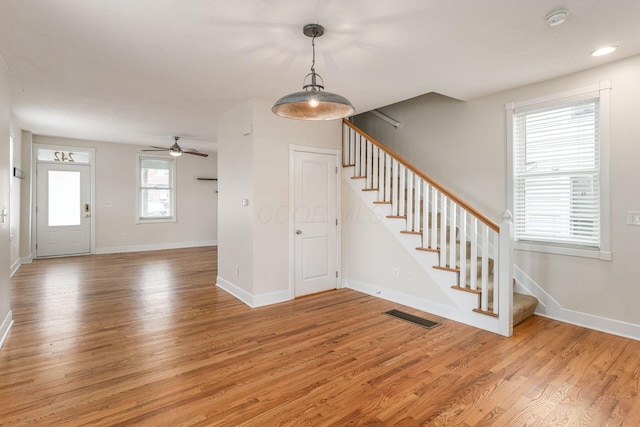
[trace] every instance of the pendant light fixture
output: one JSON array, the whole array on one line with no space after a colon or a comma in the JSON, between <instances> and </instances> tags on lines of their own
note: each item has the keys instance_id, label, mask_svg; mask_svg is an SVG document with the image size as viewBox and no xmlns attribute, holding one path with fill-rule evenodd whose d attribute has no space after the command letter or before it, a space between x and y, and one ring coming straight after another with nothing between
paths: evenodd
<instances>
[{"instance_id":1,"label":"pendant light fixture","mask_svg":"<svg viewBox=\"0 0 640 427\"><path fill-rule=\"evenodd\" d=\"M272 108L273 112L282 117L303 120L328 120L344 118L353 114L355 109L351 103L345 98L339 95L324 91L324 83L322 77L315 72L315 38L324 35L324 27L318 24L306 24L303 29L303 33L307 36L312 38L312 44L313 58L311 68L311 72L305 77L302 91L297 92L284 96L277 101Z\"/></svg>"}]
</instances>

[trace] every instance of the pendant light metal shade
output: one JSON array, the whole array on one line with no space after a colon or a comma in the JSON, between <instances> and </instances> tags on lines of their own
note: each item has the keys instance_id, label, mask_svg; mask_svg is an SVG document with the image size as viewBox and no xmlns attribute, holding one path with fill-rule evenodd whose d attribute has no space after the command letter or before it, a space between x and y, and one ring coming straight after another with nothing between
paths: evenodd
<instances>
[{"instance_id":1,"label":"pendant light metal shade","mask_svg":"<svg viewBox=\"0 0 640 427\"><path fill-rule=\"evenodd\" d=\"M311 69L311 73L306 76L302 91L297 92L284 96L277 101L271 109L275 114L287 118L303 120L330 120L343 118L351 115L355 112L355 108L347 99L340 95L324 91L324 83L320 75L315 72L315 38L321 36L324 32L324 28L318 24L308 24L303 29L304 34L312 38L313 58Z\"/></svg>"},{"instance_id":2,"label":"pendant light metal shade","mask_svg":"<svg viewBox=\"0 0 640 427\"><path fill-rule=\"evenodd\" d=\"M338 119L350 116L354 113L355 109L347 99L337 94L323 91L300 91L284 96L277 101L271 109L277 115L288 118L304 120L327 120Z\"/></svg>"}]
</instances>

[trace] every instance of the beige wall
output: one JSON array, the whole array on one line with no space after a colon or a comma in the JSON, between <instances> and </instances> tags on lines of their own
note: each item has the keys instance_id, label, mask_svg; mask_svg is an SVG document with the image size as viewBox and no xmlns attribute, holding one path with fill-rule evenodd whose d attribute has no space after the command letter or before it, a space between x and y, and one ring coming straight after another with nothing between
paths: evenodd
<instances>
[{"instance_id":1,"label":"beige wall","mask_svg":"<svg viewBox=\"0 0 640 427\"><path fill-rule=\"evenodd\" d=\"M608 80L612 81L611 105L611 226L613 261L607 261L522 251L515 251L516 264L566 309L639 325L640 313L636 305L640 298L640 268L635 251L640 248L640 227L626 225L626 210L640 210L640 170L638 166L640 125L637 104L640 97L640 56L631 58L582 72L466 102L461 102L436 94L429 94L386 107L382 111L402 123L397 130L372 115L365 114L356 118L355 123L373 136L397 151L429 175L472 203L497 222L506 206L506 103L520 101L582 87Z\"/></svg>"},{"instance_id":2,"label":"beige wall","mask_svg":"<svg viewBox=\"0 0 640 427\"><path fill-rule=\"evenodd\" d=\"M347 177L342 184L342 252L343 266L342 277L349 286L356 289L363 287L388 299L390 291L395 295L401 295L414 300L414 308L417 304L416 299L425 300L443 305L453 305L451 299L442 291L434 280L416 260L412 257L398 240L399 234L392 233L379 219L373 209L388 210L386 206L373 206L364 202L347 181L351 178ZM344 172L349 174L353 168L348 168ZM394 268L398 274L394 277Z\"/></svg>"},{"instance_id":3,"label":"beige wall","mask_svg":"<svg viewBox=\"0 0 640 427\"><path fill-rule=\"evenodd\" d=\"M10 208L9 191L10 167L9 148L10 122L10 106L8 72L2 58L0 56L0 210ZM11 323L10 294L9 278L10 270L10 238L9 221L4 222L0 222L0 345L2 345Z\"/></svg>"},{"instance_id":4,"label":"beige wall","mask_svg":"<svg viewBox=\"0 0 640 427\"><path fill-rule=\"evenodd\" d=\"M288 217L289 195L289 144L329 148L339 148L341 135L340 121L308 122L280 118L271 113L271 102L261 99L251 99L234 108L220 118L218 139L220 164L219 261L219 277L247 294L240 295L247 303L258 305L285 300L289 289L289 228ZM248 199L249 206L241 206L242 198ZM239 274L234 270L237 265Z\"/></svg>"},{"instance_id":5,"label":"beige wall","mask_svg":"<svg viewBox=\"0 0 640 427\"><path fill-rule=\"evenodd\" d=\"M184 155L178 158L176 168L177 182L177 223L135 224L136 206L136 154L146 147L105 142L81 140L34 135L33 143L40 144L96 148L95 181L95 195L96 205L93 210L96 232L96 252L100 253L155 249L213 244L217 241L217 183L210 181L198 181L197 177L217 177L217 159L215 154L206 158Z\"/></svg>"},{"instance_id":6,"label":"beige wall","mask_svg":"<svg viewBox=\"0 0 640 427\"><path fill-rule=\"evenodd\" d=\"M218 130L219 184L218 241L218 276L253 296L253 202L253 164L252 105L251 101L246 101L220 117ZM249 206L242 206L242 199L248 199Z\"/></svg>"},{"instance_id":7,"label":"beige wall","mask_svg":"<svg viewBox=\"0 0 640 427\"><path fill-rule=\"evenodd\" d=\"M288 289L289 265L289 222L281 214L289 211L289 144L325 148L340 148L341 134L341 121L304 121L280 118L271 112L272 103L258 98L254 103L254 144L253 161L254 183L254 247L255 271L257 280L255 290L258 295ZM278 212L279 215L269 215L269 212Z\"/></svg>"},{"instance_id":8,"label":"beige wall","mask_svg":"<svg viewBox=\"0 0 640 427\"><path fill-rule=\"evenodd\" d=\"M23 180L17 178L13 176L13 167L21 168L22 134L21 130L12 124L11 129L11 134L13 137L13 142L12 155L9 173L10 173L11 189L10 214L9 216L10 224L10 263L12 271L19 266L20 248L20 237L21 223L20 212L21 190Z\"/></svg>"},{"instance_id":9,"label":"beige wall","mask_svg":"<svg viewBox=\"0 0 640 427\"><path fill-rule=\"evenodd\" d=\"M19 245L21 262L27 262L32 259L31 248L31 202L32 198L31 185L31 164L32 136L31 132L25 131L21 131L21 169L23 170L24 178L21 183L20 204L20 241Z\"/></svg>"}]
</instances>

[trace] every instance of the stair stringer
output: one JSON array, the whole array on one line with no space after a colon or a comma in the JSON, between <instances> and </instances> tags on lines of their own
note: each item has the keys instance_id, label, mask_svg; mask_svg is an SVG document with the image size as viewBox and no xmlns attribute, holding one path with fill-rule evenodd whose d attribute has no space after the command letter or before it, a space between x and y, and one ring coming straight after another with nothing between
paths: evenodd
<instances>
[{"instance_id":1,"label":"stair stringer","mask_svg":"<svg viewBox=\"0 0 640 427\"><path fill-rule=\"evenodd\" d=\"M345 180L355 193L378 219L391 233L406 251L449 298L452 302L451 306L439 303L429 304L427 309L430 313L498 334L502 334L498 318L471 311L477 307L479 295L452 289L452 285L456 284L458 273L436 269L432 267L438 265L439 257L438 253L415 250L421 245L421 236L399 233L406 228L406 219L386 218L392 212L389 205L374 204L378 196L378 191L362 191L365 187L365 179L352 179L348 173L343 175ZM417 309L424 310L424 305L407 295L407 298L400 298L397 294L392 298L380 292L367 292L366 286L351 286L348 277L345 281L345 286L412 307Z\"/></svg>"}]
</instances>

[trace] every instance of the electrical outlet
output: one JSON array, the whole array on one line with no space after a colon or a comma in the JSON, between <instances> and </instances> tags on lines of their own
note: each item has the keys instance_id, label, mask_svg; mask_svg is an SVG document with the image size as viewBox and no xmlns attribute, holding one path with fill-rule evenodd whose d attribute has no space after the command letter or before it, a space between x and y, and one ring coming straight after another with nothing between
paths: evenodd
<instances>
[{"instance_id":1,"label":"electrical outlet","mask_svg":"<svg viewBox=\"0 0 640 427\"><path fill-rule=\"evenodd\" d=\"M392 277L394 278L398 278L399 276L399 272L397 268L393 268L392 271Z\"/></svg>"},{"instance_id":2,"label":"electrical outlet","mask_svg":"<svg viewBox=\"0 0 640 427\"><path fill-rule=\"evenodd\" d=\"M240 273L239 266L239 265L235 265L235 273L238 277Z\"/></svg>"},{"instance_id":3,"label":"electrical outlet","mask_svg":"<svg viewBox=\"0 0 640 427\"><path fill-rule=\"evenodd\" d=\"M636 225L640 226L640 211L628 211L627 214L627 224L630 225Z\"/></svg>"}]
</instances>

